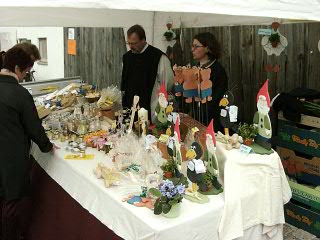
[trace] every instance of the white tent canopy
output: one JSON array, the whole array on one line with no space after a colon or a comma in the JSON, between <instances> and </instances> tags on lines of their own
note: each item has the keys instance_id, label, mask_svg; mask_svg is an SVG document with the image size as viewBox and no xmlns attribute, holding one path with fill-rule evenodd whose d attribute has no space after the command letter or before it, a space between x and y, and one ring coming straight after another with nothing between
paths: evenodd
<instances>
[{"instance_id":1,"label":"white tent canopy","mask_svg":"<svg viewBox=\"0 0 320 240\"><path fill-rule=\"evenodd\" d=\"M137 0L63 0L12 0L10 1L2 1L0 8L1 14L0 26L108 26L125 26L132 23L137 18L147 18L156 12L161 16L161 12L171 13L175 17L179 16L182 20L186 13L199 13L193 14L196 18L200 13L211 17L213 25L228 25L251 24L261 23L271 18L284 19L309 20L320 20L320 0L306 0L302 1L296 0L234 0L230 1L222 0Z\"/></svg>"},{"instance_id":2,"label":"white tent canopy","mask_svg":"<svg viewBox=\"0 0 320 240\"><path fill-rule=\"evenodd\" d=\"M137 0L37 0L12 0L10 1L1 1L0 8L1 15L0 26L16 26L14 27L29 26L90 27L123 27L125 31L130 26L134 24L141 24L146 29L147 39L151 44L160 37L166 29L165 25L169 18L173 21L173 27L195 27L262 24L270 24L274 21L285 22L289 22L293 20L320 20L320 0L234 0L230 1L222 0Z\"/></svg>"}]
</instances>

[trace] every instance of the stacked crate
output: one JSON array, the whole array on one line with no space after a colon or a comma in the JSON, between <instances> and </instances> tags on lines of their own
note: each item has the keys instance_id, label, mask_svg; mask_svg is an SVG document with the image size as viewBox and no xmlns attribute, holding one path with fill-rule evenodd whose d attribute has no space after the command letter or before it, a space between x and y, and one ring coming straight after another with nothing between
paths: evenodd
<instances>
[{"instance_id":1,"label":"stacked crate","mask_svg":"<svg viewBox=\"0 0 320 240\"><path fill-rule=\"evenodd\" d=\"M278 117L278 125L276 141L277 147L277 151L281 158L285 170L288 176L296 181L288 180L293 194L292 200L289 203L285 205L285 212L286 222L311 233L317 236L320 236L320 118L303 115L299 124L288 121L283 118L282 113L280 113Z\"/></svg>"}]
</instances>

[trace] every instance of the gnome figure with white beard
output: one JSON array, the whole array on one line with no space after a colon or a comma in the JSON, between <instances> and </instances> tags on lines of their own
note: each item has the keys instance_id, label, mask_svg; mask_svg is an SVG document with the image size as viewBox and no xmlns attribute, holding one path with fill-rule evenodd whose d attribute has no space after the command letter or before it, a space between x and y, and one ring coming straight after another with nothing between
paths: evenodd
<instances>
[{"instance_id":1,"label":"gnome figure with white beard","mask_svg":"<svg viewBox=\"0 0 320 240\"><path fill-rule=\"evenodd\" d=\"M213 178L212 181L213 186L217 189L221 189L221 185L218 181L219 173L219 167L216 155L216 140L214 131L213 126L213 118L207 128L206 135L206 147L207 149L206 154L207 166L207 170Z\"/></svg>"},{"instance_id":2,"label":"gnome figure with white beard","mask_svg":"<svg viewBox=\"0 0 320 240\"><path fill-rule=\"evenodd\" d=\"M270 109L270 98L268 90L268 78L261 88L257 95L257 104L258 112L255 113L254 117L253 122L258 128L258 134L255 139L255 143L256 143L268 150L272 149L271 148L271 144L270 142L272 135L272 133L271 122L268 114Z\"/></svg>"}]
</instances>

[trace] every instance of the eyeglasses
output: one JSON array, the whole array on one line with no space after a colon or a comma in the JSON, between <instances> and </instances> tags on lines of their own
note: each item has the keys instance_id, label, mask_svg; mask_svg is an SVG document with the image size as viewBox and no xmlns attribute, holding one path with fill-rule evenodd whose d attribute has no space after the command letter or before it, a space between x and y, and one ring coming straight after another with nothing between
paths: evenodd
<instances>
[{"instance_id":1,"label":"eyeglasses","mask_svg":"<svg viewBox=\"0 0 320 240\"><path fill-rule=\"evenodd\" d=\"M130 45L134 46L140 43L141 42L130 42L126 41L126 44L130 46Z\"/></svg>"},{"instance_id":2,"label":"eyeglasses","mask_svg":"<svg viewBox=\"0 0 320 240\"><path fill-rule=\"evenodd\" d=\"M194 44L190 46L192 47L191 48L197 49L198 48L203 47L205 46L199 45Z\"/></svg>"}]
</instances>

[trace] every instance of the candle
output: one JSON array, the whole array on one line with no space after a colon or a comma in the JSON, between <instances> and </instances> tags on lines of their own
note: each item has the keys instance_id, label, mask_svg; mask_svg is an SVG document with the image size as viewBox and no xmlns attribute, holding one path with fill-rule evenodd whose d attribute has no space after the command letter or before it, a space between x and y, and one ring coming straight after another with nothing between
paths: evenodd
<instances>
[{"instance_id":1,"label":"candle","mask_svg":"<svg viewBox=\"0 0 320 240\"><path fill-rule=\"evenodd\" d=\"M143 136L147 135L146 134L148 118L148 111L146 109L142 108L138 111L138 118L141 125L142 126Z\"/></svg>"},{"instance_id":2,"label":"candle","mask_svg":"<svg viewBox=\"0 0 320 240\"><path fill-rule=\"evenodd\" d=\"M140 121L143 122L147 122L148 120L148 111L146 109L142 108L138 111L138 116Z\"/></svg>"}]
</instances>

